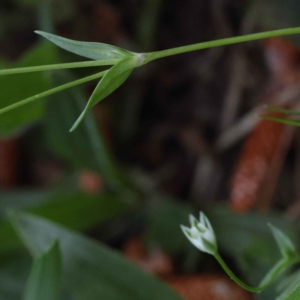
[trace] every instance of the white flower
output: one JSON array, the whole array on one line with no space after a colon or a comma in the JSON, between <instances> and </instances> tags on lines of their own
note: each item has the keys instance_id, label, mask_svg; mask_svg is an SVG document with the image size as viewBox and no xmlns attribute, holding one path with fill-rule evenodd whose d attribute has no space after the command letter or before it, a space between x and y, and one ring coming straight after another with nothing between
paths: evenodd
<instances>
[{"instance_id":1,"label":"white flower","mask_svg":"<svg viewBox=\"0 0 300 300\"><path fill-rule=\"evenodd\" d=\"M181 228L184 234L195 247L204 252L214 255L217 251L217 244L215 235L212 227L208 219L203 212L200 212L199 222L193 215L189 216L191 227L189 228L185 226L181 225Z\"/></svg>"}]
</instances>

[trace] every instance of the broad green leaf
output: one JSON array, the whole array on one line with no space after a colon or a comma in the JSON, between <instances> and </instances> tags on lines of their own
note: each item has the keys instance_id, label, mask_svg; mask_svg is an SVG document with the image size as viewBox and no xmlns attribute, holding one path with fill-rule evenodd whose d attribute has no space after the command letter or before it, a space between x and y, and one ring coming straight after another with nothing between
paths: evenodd
<instances>
[{"instance_id":1,"label":"broad green leaf","mask_svg":"<svg viewBox=\"0 0 300 300\"><path fill-rule=\"evenodd\" d=\"M55 44L60 47L68 51L79 55L85 57L95 60L112 60L110 59L120 60L133 55L133 53L121 48L103 43L85 42L78 41L72 40L65 38L52 34L40 31L34 31L38 34L42 36Z\"/></svg>"},{"instance_id":2,"label":"broad green leaf","mask_svg":"<svg viewBox=\"0 0 300 300\"><path fill-rule=\"evenodd\" d=\"M7 203L5 206L5 211L13 209L23 209L40 216L45 217L58 223L76 230L86 230L92 227L103 223L115 217L120 216L129 210L130 206L126 204L127 199L123 199L119 196L115 196L107 194L93 195L88 195L76 191L72 192L58 194L49 192L44 194L31 192L25 193L21 191L13 193L7 194L3 200ZM20 249L20 242L14 233L10 223L3 221L0 224L0 256L9 255ZM21 199L20 203L12 201L18 198ZM26 200L21 200L24 193ZM11 206L8 202L12 199ZM39 196L41 202L37 202Z\"/></svg>"},{"instance_id":3,"label":"broad green leaf","mask_svg":"<svg viewBox=\"0 0 300 300\"><path fill-rule=\"evenodd\" d=\"M10 105L34 94L37 94L49 88L50 86L48 79L43 73L32 73L30 74L19 74L7 76L0 76L0 84L1 88L0 99L0 108ZM1 114L0 119L0 137L4 137L19 133L28 127L33 122L38 120L43 116L44 110L44 101L37 101L21 108L5 114ZM42 64L51 64L58 61L57 60L56 50L54 46L44 43L39 43L23 56L17 63L13 64L13 67L23 67ZM0 68L9 66L1 64Z\"/></svg>"},{"instance_id":4,"label":"broad green leaf","mask_svg":"<svg viewBox=\"0 0 300 300\"><path fill-rule=\"evenodd\" d=\"M61 296L62 275L61 264L61 256L59 247L59 243L56 241L50 248L35 259L32 270L30 274L24 294L23 300L59 300Z\"/></svg>"},{"instance_id":5,"label":"broad green leaf","mask_svg":"<svg viewBox=\"0 0 300 300\"><path fill-rule=\"evenodd\" d=\"M120 86L129 76L133 70L137 65L136 58L129 58L122 60L116 64L105 74L96 87L87 104L84 110L77 120L74 124L70 131L75 130L87 113L90 108L91 108L110 94Z\"/></svg>"},{"instance_id":6,"label":"broad green leaf","mask_svg":"<svg viewBox=\"0 0 300 300\"><path fill-rule=\"evenodd\" d=\"M285 298L283 299L286 300L299 300L300 298L300 282L295 289Z\"/></svg>"},{"instance_id":7,"label":"broad green leaf","mask_svg":"<svg viewBox=\"0 0 300 300\"><path fill-rule=\"evenodd\" d=\"M101 299L118 300L151 300L155 299L166 300L177 300L182 299L180 296L165 284L152 276L143 272L140 268L131 263L114 250L110 249L102 244L91 240L71 231L42 219L25 214L17 213L12 215L12 222L23 240L32 253L39 254L46 250L54 240L59 239L62 252L64 288L73 296L74 300L97 300Z\"/></svg>"}]
</instances>

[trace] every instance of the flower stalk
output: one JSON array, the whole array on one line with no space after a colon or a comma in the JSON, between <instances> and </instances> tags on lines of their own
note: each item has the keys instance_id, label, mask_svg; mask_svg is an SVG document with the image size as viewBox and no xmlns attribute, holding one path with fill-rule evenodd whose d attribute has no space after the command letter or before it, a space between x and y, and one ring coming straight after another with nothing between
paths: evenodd
<instances>
[{"instance_id":1,"label":"flower stalk","mask_svg":"<svg viewBox=\"0 0 300 300\"><path fill-rule=\"evenodd\" d=\"M184 234L193 245L201 251L213 255L228 276L240 286L246 290L258 293L262 291L277 279L280 274L289 268L294 264L300 261L300 257L296 251L295 247L289 238L278 229L270 225L272 232L280 250L283 258L277 262L274 266L265 276L257 287L250 286L238 278L231 270L219 254L215 234L213 229L208 219L203 212L200 212L199 222L194 216L190 215L190 228L182 225L180 226Z\"/></svg>"}]
</instances>

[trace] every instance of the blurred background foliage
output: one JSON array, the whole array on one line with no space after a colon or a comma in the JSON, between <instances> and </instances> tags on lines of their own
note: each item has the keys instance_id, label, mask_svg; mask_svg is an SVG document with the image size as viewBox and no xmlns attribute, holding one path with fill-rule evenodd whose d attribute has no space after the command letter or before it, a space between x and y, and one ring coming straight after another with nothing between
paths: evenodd
<instances>
[{"instance_id":1,"label":"blurred background foliage","mask_svg":"<svg viewBox=\"0 0 300 300\"><path fill-rule=\"evenodd\" d=\"M255 296L242 291L228 280L213 258L200 253L190 245L181 232L179 225L187 223L188 214L204 210L215 228L221 252L242 278L255 285L280 257L267 223L271 223L289 235L300 250L299 203L300 146L298 130L289 131L290 140L284 139L276 128L270 127L259 140L252 139L256 149L264 148L261 139L280 152L274 156L266 172L277 176L265 175L263 179L254 177L242 189L260 186L259 192L254 188L251 204L246 203L242 214L232 201L232 184L239 156L258 121L253 115L264 103L276 101L275 96L297 86L299 76L298 57L299 37L291 37L292 45L286 40L271 51L266 43L256 42L195 52L165 59L136 70L125 84L93 109L74 133L68 131L87 101L95 82L68 90L0 116L0 299L21 300L30 272L27 294L33 289L32 281L44 274L50 278L57 278L60 268L48 268L60 261L53 242L58 238L62 259L62 281L63 299L110 299L193 299L257 299L272 300L298 283L299 274L283 274L279 284L275 284L263 293ZM57 48L35 35L34 30L39 29L77 40L109 43L138 52L152 51L231 36L299 25L300 5L297 0L212 0L102 0L0 0L0 69L77 61L81 58ZM90 69L0 76L0 107L5 106L50 88L90 74ZM270 154L257 152L264 156L258 165L258 170L265 170L264 160ZM35 264L31 272L31 259L23 243L35 258ZM292 102L296 107L299 94L297 89ZM285 78L277 76L276 70L284 70ZM276 145L270 135L279 134Z\"/></svg>"}]
</instances>

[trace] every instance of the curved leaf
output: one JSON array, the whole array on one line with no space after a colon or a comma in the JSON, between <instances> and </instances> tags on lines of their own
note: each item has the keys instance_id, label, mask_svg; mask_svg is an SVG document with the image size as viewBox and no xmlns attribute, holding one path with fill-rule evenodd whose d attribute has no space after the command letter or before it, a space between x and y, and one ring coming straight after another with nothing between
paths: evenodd
<instances>
[{"instance_id":1,"label":"curved leaf","mask_svg":"<svg viewBox=\"0 0 300 300\"><path fill-rule=\"evenodd\" d=\"M91 108L110 94L120 86L129 76L133 70L137 65L135 58L129 58L122 60L109 69L98 84L92 94L84 110L74 124L70 131L72 131L76 129L90 108Z\"/></svg>"},{"instance_id":2,"label":"curved leaf","mask_svg":"<svg viewBox=\"0 0 300 300\"><path fill-rule=\"evenodd\" d=\"M114 46L107 44L102 43L86 42L77 41L65 38L55 35L40 31L34 31L38 34L42 36L55 44L60 47L68 51L79 55L85 57L96 60L124 59L125 57L132 56L133 53L124 49Z\"/></svg>"}]
</instances>

